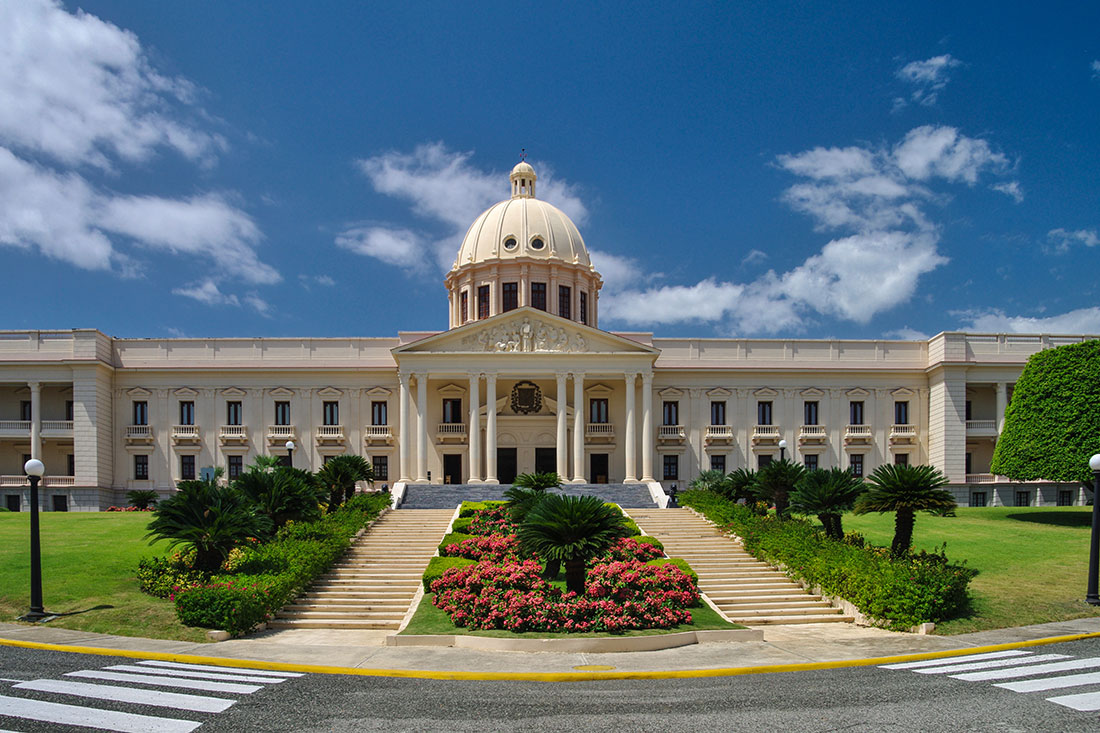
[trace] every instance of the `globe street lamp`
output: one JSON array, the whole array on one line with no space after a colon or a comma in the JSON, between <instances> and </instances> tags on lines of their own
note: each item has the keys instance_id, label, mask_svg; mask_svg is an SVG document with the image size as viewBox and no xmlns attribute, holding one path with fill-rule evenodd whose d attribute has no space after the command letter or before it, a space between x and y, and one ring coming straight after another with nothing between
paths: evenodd
<instances>
[{"instance_id":1,"label":"globe street lamp","mask_svg":"<svg viewBox=\"0 0 1100 733\"><path fill-rule=\"evenodd\" d=\"M31 589L30 611L19 619L29 622L38 622L49 617L43 607L39 526L39 515L38 484L44 473L44 464L40 460L32 458L25 463L24 469L30 483L30 513Z\"/></svg>"},{"instance_id":2,"label":"globe street lamp","mask_svg":"<svg viewBox=\"0 0 1100 733\"><path fill-rule=\"evenodd\" d=\"M297 446L293 440L288 440L285 445L288 453L288 466L293 468L293 452Z\"/></svg>"},{"instance_id":3,"label":"globe street lamp","mask_svg":"<svg viewBox=\"0 0 1100 733\"><path fill-rule=\"evenodd\" d=\"M780 458L781 462L785 460L785 452L788 445L787 441L785 439L781 439L778 444L780 451Z\"/></svg>"},{"instance_id":4,"label":"globe street lamp","mask_svg":"<svg viewBox=\"0 0 1100 733\"><path fill-rule=\"evenodd\" d=\"M1094 454L1089 461L1089 465L1094 477L1093 484L1093 504L1091 534L1088 585L1086 600L1090 605L1100 605L1100 595L1098 595L1098 566L1100 551L1100 454Z\"/></svg>"}]
</instances>

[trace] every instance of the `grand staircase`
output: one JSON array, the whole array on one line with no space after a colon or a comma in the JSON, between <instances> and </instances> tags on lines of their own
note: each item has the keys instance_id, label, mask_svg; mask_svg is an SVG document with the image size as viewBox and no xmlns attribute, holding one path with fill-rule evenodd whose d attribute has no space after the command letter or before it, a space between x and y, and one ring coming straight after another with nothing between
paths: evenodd
<instances>
[{"instance_id":1,"label":"grand staircase","mask_svg":"<svg viewBox=\"0 0 1100 733\"><path fill-rule=\"evenodd\" d=\"M509 485L464 484L456 485L422 485L412 484L407 487L400 509L431 509L454 508L463 501L501 500ZM616 503L625 508L642 508L655 506L646 484L566 484L553 491L571 495L595 495L607 502Z\"/></svg>"},{"instance_id":2,"label":"grand staircase","mask_svg":"<svg viewBox=\"0 0 1100 733\"><path fill-rule=\"evenodd\" d=\"M421 580L421 576L450 523L455 510L451 508L443 510L414 510L386 513L358 539L328 573L324 574L300 597L277 613L268 626L275 628L397 629L409 609Z\"/></svg>"},{"instance_id":3,"label":"grand staircase","mask_svg":"<svg viewBox=\"0 0 1100 733\"><path fill-rule=\"evenodd\" d=\"M798 624L853 621L853 617L843 615L841 609L833 607L819 596L810 594L773 567L757 560L744 550L740 542L720 532L712 523L685 509L639 509L630 511L630 515L643 531L659 539L670 557L680 557L687 561L699 576L699 587L732 622L747 625L778 624Z\"/></svg>"}]
</instances>

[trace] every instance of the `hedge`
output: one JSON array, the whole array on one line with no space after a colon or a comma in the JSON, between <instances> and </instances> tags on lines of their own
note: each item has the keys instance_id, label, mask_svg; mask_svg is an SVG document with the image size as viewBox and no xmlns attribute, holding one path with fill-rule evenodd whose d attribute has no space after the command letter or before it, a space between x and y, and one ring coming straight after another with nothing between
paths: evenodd
<instances>
[{"instance_id":1,"label":"hedge","mask_svg":"<svg viewBox=\"0 0 1100 733\"><path fill-rule=\"evenodd\" d=\"M213 577L205 584L174 588L173 598L179 619L184 625L223 629L237 635L264 621L274 612L285 605L344 554L356 533L389 506L389 495L381 494L358 494L337 511L312 522L288 523L273 540L233 553L227 562L227 572Z\"/></svg>"},{"instance_id":2,"label":"hedge","mask_svg":"<svg viewBox=\"0 0 1100 733\"><path fill-rule=\"evenodd\" d=\"M471 516L467 517L461 517L454 520L451 529L452 532L469 534L468 529L474 517Z\"/></svg>"},{"instance_id":3,"label":"hedge","mask_svg":"<svg viewBox=\"0 0 1100 733\"><path fill-rule=\"evenodd\" d=\"M484 501L480 502L470 501L463 501L460 507L459 518L471 517L477 512L481 510L493 508L508 503L504 501Z\"/></svg>"},{"instance_id":4,"label":"hedge","mask_svg":"<svg viewBox=\"0 0 1100 733\"><path fill-rule=\"evenodd\" d=\"M647 561L646 565L659 566L669 564L674 565L691 578L697 588L698 582L698 574L693 570L688 562L681 558L660 558Z\"/></svg>"},{"instance_id":5,"label":"hedge","mask_svg":"<svg viewBox=\"0 0 1100 733\"><path fill-rule=\"evenodd\" d=\"M460 532L451 532L444 536L438 547L438 551L442 553L446 547L452 544L456 544L468 539L474 538L477 535L473 535Z\"/></svg>"},{"instance_id":6,"label":"hedge","mask_svg":"<svg viewBox=\"0 0 1100 733\"><path fill-rule=\"evenodd\" d=\"M440 578L448 569L456 567L462 567L473 564L477 564L476 560L460 557L443 557L437 556L432 558L422 575L423 587L426 592L430 592L432 582Z\"/></svg>"},{"instance_id":7,"label":"hedge","mask_svg":"<svg viewBox=\"0 0 1100 733\"><path fill-rule=\"evenodd\" d=\"M679 495L681 504L699 511L716 524L740 536L746 550L763 561L785 566L788 575L830 595L844 598L877 623L892 630L905 630L925 622L936 622L952 617L966 607L968 600L967 586L978 572L959 564L950 564L942 551L915 553L902 558L890 558L889 548L859 547L831 539L809 522L796 519L777 520L774 516L761 517L746 507L734 504L711 491L686 491Z\"/></svg>"},{"instance_id":8,"label":"hedge","mask_svg":"<svg viewBox=\"0 0 1100 733\"><path fill-rule=\"evenodd\" d=\"M664 547L663 543L655 537L647 535L640 535L631 537L637 542L652 545L663 551Z\"/></svg>"}]
</instances>

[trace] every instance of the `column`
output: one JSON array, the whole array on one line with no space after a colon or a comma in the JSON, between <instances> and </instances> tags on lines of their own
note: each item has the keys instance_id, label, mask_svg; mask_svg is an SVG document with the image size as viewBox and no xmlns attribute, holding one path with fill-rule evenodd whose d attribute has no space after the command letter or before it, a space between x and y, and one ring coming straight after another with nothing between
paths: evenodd
<instances>
[{"instance_id":1,"label":"column","mask_svg":"<svg viewBox=\"0 0 1100 733\"><path fill-rule=\"evenodd\" d=\"M28 385L30 391L31 401L31 424L30 428L31 458L41 460L41 384L38 382L29 382ZM61 473L54 468L50 473Z\"/></svg>"},{"instance_id":2,"label":"column","mask_svg":"<svg viewBox=\"0 0 1100 733\"><path fill-rule=\"evenodd\" d=\"M557 473L563 482L568 475L567 417L567 404L566 381L569 374L560 372L556 376L557 423L556 446L556 453Z\"/></svg>"},{"instance_id":3,"label":"column","mask_svg":"<svg viewBox=\"0 0 1100 733\"><path fill-rule=\"evenodd\" d=\"M573 447L574 453L574 467L572 483L585 483L584 468L584 416L585 412L584 405L584 372L577 372L573 374L574 384L574 443Z\"/></svg>"},{"instance_id":4,"label":"column","mask_svg":"<svg viewBox=\"0 0 1100 733\"><path fill-rule=\"evenodd\" d=\"M642 374L643 388L643 404L642 408L643 416L642 445L642 481L654 481L653 470L653 436L652 373L647 372Z\"/></svg>"},{"instance_id":5,"label":"column","mask_svg":"<svg viewBox=\"0 0 1100 733\"><path fill-rule=\"evenodd\" d=\"M625 442L624 446L625 452L625 466L624 483L633 483L637 482L636 473L636 457L635 453L636 447L635 422L635 395L637 372L628 372L625 376L626 399L625 403L626 409Z\"/></svg>"},{"instance_id":6,"label":"column","mask_svg":"<svg viewBox=\"0 0 1100 733\"><path fill-rule=\"evenodd\" d=\"M486 385L487 420L486 439L486 460L485 483L490 484L498 484L497 471L497 425L496 402L496 373L485 373Z\"/></svg>"},{"instance_id":7,"label":"column","mask_svg":"<svg viewBox=\"0 0 1100 733\"><path fill-rule=\"evenodd\" d=\"M996 383L996 425L998 438L1003 430L1005 413L1007 406L1007 384L1002 382Z\"/></svg>"},{"instance_id":8,"label":"column","mask_svg":"<svg viewBox=\"0 0 1100 733\"><path fill-rule=\"evenodd\" d=\"M469 392L468 461L469 483L480 483L481 479L480 460L480 421L479 417L480 405L479 387L480 383L480 374L474 373L469 375ZM457 480L461 481L460 476Z\"/></svg>"},{"instance_id":9,"label":"column","mask_svg":"<svg viewBox=\"0 0 1100 733\"><path fill-rule=\"evenodd\" d=\"M421 483L427 483L427 443L428 435L427 412L427 375L423 373L415 374L417 382L417 399L418 421L417 448L417 473L416 482Z\"/></svg>"},{"instance_id":10,"label":"column","mask_svg":"<svg viewBox=\"0 0 1100 733\"><path fill-rule=\"evenodd\" d=\"M411 398L408 374L400 373L399 378L400 383L399 392L399 481L409 482L411 478L410 473L410 453L409 449L411 437L409 431L410 414L409 405Z\"/></svg>"}]
</instances>

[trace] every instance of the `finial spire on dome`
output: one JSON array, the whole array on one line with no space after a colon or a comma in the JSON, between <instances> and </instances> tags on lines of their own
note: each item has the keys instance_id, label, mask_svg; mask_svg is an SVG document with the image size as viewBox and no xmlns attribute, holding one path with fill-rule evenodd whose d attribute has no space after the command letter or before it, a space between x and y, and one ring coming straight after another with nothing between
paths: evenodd
<instances>
[{"instance_id":1,"label":"finial spire on dome","mask_svg":"<svg viewBox=\"0 0 1100 733\"><path fill-rule=\"evenodd\" d=\"M532 166L526 162L526 150L524 147L521 151L521 160L513 169L510 175L510 179L512 186L511 199L522 198L535 198L535 183L537 176Z\"/></svg>"}]
</instances>

